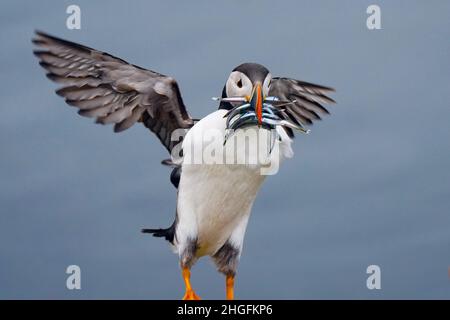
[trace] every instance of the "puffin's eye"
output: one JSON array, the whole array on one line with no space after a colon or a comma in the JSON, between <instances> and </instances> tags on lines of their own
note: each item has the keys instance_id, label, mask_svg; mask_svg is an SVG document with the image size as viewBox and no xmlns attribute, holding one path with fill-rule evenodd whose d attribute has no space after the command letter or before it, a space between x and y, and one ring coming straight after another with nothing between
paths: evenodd
<instances>
[{"instance_id":1,"label":"puffin's eye","mask_svg":"<svg viewBox=\"0 0 450 320\"><path fill-rule=\"evenodd\" d=\"M239 79L238 83L237 81L237 86L240 88L242 88L243 84L242 83L242 79Z\"/></svg>"}]
</instances>

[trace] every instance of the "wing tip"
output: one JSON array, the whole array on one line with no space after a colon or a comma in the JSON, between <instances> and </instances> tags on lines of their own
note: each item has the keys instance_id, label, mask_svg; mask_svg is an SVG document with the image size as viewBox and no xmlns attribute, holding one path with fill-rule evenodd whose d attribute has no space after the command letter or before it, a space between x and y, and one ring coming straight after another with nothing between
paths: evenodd
<instances>
[{"instance_id":1,"label":"wing tip","mask_svg":"<svg viewBox=\"0 0 450 320\"><path fill-rule=\"evenodd\" d=\"M333 98L326 96L326 100L327 99L329 104L336 104L337 103ZM334 90L333 92L335 92Z\"/></svg>"},{"instance_id":2,"label":"wing tip","mask_svg":"<svg viewBox=\"0 0 450 320\"><path fill-rule=\"evenodd\" d=\"M45 42L45 40L53 39L57 39L57 38L41 30L37 29L34 30L34 35L32 39L32 42L37 45L43 45Z\"/></svg>"},{"instance_id":3,"label":"wing tip","mask_svg":"<svg viewBox=\"0 0 450 320\"><path fill-rule=\"evenodd\" d=\"M61 97L65 97L65 95L67 87L63 87L61 88L60 88L56 90L55 91L56 94ZM69 100L65 102L71 101Z\"/></svg>"},{"instance_id":4,"label":"wing tip","mask_svg":"<svg viewBox=\"0 0 450 320\"><path fill-rule=\"evenodd\" d=\"M113 132L116 133L120 133L126 130L132 126L130 126L126 127L128 126L121 125L121 123L116 123L113 128Z\"/></svg>"}]
</instances>

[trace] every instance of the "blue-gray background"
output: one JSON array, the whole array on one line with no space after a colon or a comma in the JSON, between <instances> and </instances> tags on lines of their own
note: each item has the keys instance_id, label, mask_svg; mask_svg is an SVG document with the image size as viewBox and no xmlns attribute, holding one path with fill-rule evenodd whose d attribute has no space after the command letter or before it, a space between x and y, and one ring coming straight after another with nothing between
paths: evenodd
<instances>
[{"instance_id":1,"label":"blue-gray background","mask_svg":"<svg viewBox=\"0 0 450 320\"><path fill-rule=\"evenodd\" d=\"M139 65L176 77L192 116L201 117L217 108L210 98L219 94L231 68L244 61L255 61L266 65L274 75L289 76L335 87L338 104L330 107L332 115L313 127L311 136L298 136L295 146L296 158L287 162L278 175L268 178L254 206L237 279L237 298L275 299L344 298L450 298L450 189L450 86L450 1L376 1L382 8L382 30L370 31L366 28L366 7L375 1L176 1L2 1L0 5L0 102L0 298L106 298L179 299L184 292L177 261L165 242L139 233L141 227L163 227L172 223L176 195L168 180L168 170L158 164L167 155L156 139L144 127L136 126L122 134L113 134L110 127L102 127L80 117L53 92L56 86L48 81L33 55L30 39L35 28L103 50ZM224 281L207 258L193 268L193 284L203 298L223 298ZM65 286L67 265L76 264L82 268L82 291L68 291ZM66 6L76 2L82 9L82 30L66 30ZM366 268L375 263L382 269L382 289L370 291L366 288Z\"/></svg>"}]
</instances>

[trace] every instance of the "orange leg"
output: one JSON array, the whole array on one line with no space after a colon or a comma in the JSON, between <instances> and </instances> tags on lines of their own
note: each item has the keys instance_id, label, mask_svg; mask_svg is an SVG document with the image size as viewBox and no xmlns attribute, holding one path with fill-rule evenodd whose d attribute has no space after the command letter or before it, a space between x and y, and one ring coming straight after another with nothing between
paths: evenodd
<instances>
[{"instance_id":1,"label":"orange leg","mask_svg":"<svg viewBox=\"0 0 450 320\"><path fill-rule=\"evenodd\" d=\"M234 300L234 275L227 275L226 278L226 299L229 300Z\"/></svg>"},{"instance_id":2,"label":"orange leg","mask_svg":"<svg viewBox=\"0 0 450 320\"><path fill-rule=\"evenodd\" d=\"M182 268L182 274L185 284L186 290L183 300L200 300L200 297L196 295L194 291L191 286L190 279L190 272L189 268Z\"/></svg>"}]
</instances>

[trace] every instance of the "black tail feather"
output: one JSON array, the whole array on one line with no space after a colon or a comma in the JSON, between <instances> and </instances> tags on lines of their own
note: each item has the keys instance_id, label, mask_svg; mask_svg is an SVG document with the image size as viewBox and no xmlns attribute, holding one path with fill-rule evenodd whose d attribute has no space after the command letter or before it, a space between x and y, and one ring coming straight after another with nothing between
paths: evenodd
<instances>
[{"instance_id":1,"label":"black tail feather","mask_svg":"<svg viewBox=\"0 0 450 320\"><path fill-rule=\"evenodd\" d=\"M175 233L175 222L173 225L168 228L164 229L160 228L161 229L142 229L141 232L143 233L147 233L151 234L155 237L164 237L165 239L166 240L173 244Z\"/></svg>"}]
</instances>

